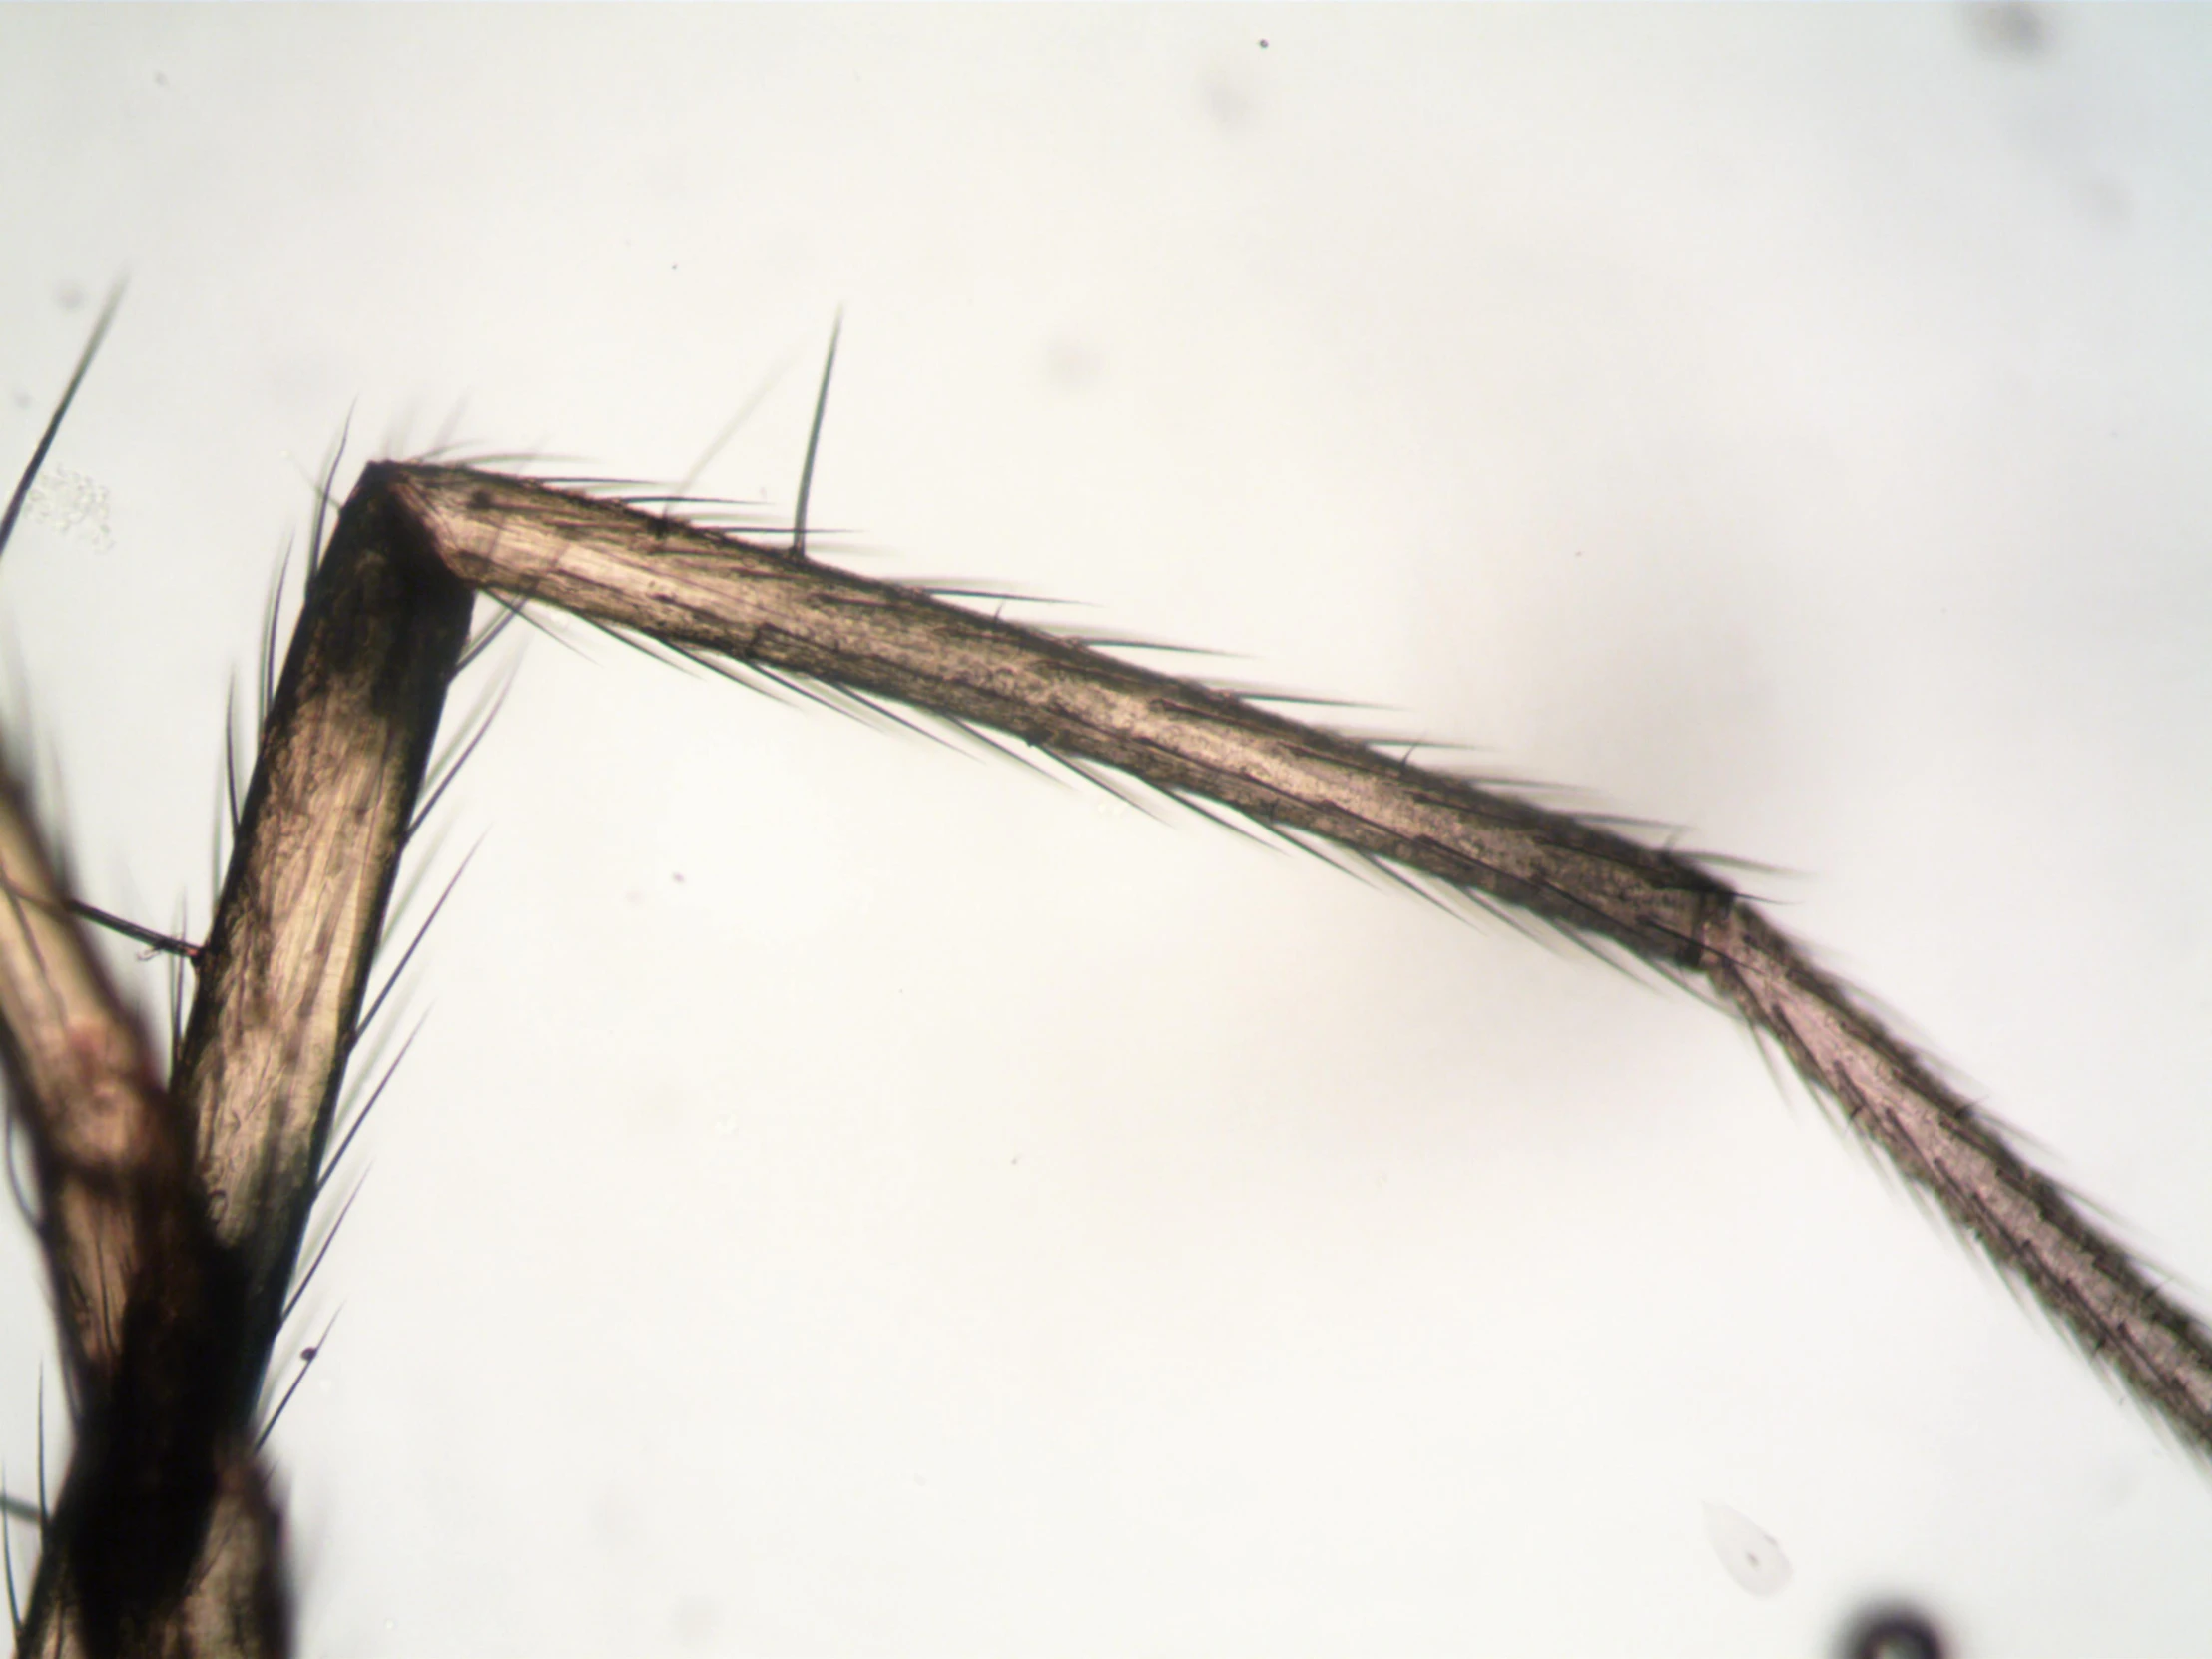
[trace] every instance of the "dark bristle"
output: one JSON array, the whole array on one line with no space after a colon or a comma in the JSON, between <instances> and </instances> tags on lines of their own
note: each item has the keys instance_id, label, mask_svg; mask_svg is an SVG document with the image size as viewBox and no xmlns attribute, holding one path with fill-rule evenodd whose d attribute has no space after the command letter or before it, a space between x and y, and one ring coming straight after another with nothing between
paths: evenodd
<instances>
[{"instance_id":1,"label":"dark bristle","mask_svg":"<svg viewBox=\"0 0 2212 1659\"><path fill-rule=\"evenodd\" d=\"M1065 600L1028 594L1019 590L996 586L987 588L969 585L963 581L939 581L924 577L904 578L900 584L939 599L974 599L990 601L1002 606L1006 604L1024 604L1048 607L1079 606L1084 602Z\"/></svg>"},{"instance_id":2,"label":"dark bristle","mask_svg":"<svg viewBox=\"0 0 2212 1659\"><path fill-rule=\"evenodd\" d=\"M690 667L675 650L655 636L598 618L586 617L579 619L595 631L660 665L681 668Z\"/></svg>"},{"instance_id":3,"label":"dark bristle","mask_svg":"<svg viewBox=\"0 0 2212 1659\"><path fill-rule=\"evenodd\" d=\"M187 940L145 927L80 900L70 899L64 902L69 912L104 929L143 945L152 951L197 961L202 947Z\"/></svg>"},{"instance_id":4,"label":"dark bristle","mask_svg":"<svg viewBox=\"0 0 2212 1659\"><path fill-rule=\"evenodd\" d=\"M606 493L631 487L637 480L621 476L590 474L551 474L531 473L529 481L556 492L572 494L595 500L603 499Z\"/></svg>"},{"instance_id":5,"label":"dark bristle","mask_svg":"<svg viewBox=\"0 0 2212 1659\"><path fill-rule=\"evenodd\" d=\"M936 717L961 737L990 756L1005 760L1057 788L1069 788L1067 779L1047 769L1043 762L1050 753L986 726L951 716L941 714Z\"/></svg>"},{"instance_id":6,"label":"dark bristle","mask_svg":"<svg viewBox=\"0 0 2212 1659\"><path fill-rule=\"evenodd\" d=\"M517 618L541 636L581 659L586 655L577 644L536 614L532 603L526 596L518 598L494 594L497 601L507 606Z\"/></svg>"},{"instance_id":7,"label":"dark bristle","mask_svg":"<svg viewBox=\"0 0 2212 1659\"><path fill-rule=\"evenodd\" d=\"M1354 849L1293 826L1277 824L1269 827L1320 862L1376 891L1387 890L1373 867L1372 861Z\"/></svg>"},{"instance_id":8,"label":"dark bristle","mask_svg":"<svg viewBox=\"0 0 2212 1659\"><path fill-rule=\"evenodd\" d=\"M668 491L636 490L611 498L640 511L650 505L664 508L701 506L708 507L747 507L754 504L727 498L693 496L684 490Z\"/></svg>"},{"instance_id":9,"label":"dark bristle","mask_svg":"<svg viewBox=\"0 0 2212 1659\"><path fill-rule=\"evenodd\" d=\"M323 1260L334 1243L346 1219L364 1187L368 1173L364 1171L361 1181L355 1184L321 1240L304 1272L300 1274L281 1308L278 1318L279 1326L287 1322L311 1284Z\"/></svg>"},{"instance_id":10,"label":"dark bristle","mask_svg":"<svg viewBox=\"0 0 2212 1659\"><path fill-rule=\"evenodd\" d=\"M902 707L893 700L862 693L850 687L830 688L856 703L874 720L913 734L951 753L964 754L958 747L907 714L901 712Z\"/></svg>"},{"instance_id":11,"label":"dark bristle","mask_svg":"<svg viewBox=\"0 0 2212 1659\"><path fill-rule=\"evenodd\" d=\"M685 526L711 534L734 538L781 533L782 523L758 503L737 503L726 511L699 511L687 510L664 515ZM783 551L764 547L763 551Z\"/></svg>"},{"instance_id":12,"label":"dark bristle","mask_svg":"<svg viewBox=\"0 0 2212 1659\"><path fill-rule=\"evenodd\" d=\"M799 697L845 719L878 731L890 730L878 716L881 711L858 706L847 689L782 668L769 668L764 664L745 664L755 673L784 690L792 697Z\"/></svg>"},{"instance_id":13,"label":"dark bristle","mask_svg":"<svg viewBox=\"0 0 2212 1659\"><path fill-rule=\"evenodd\" d=\"M224 775L230 835L235 840L240 830L242 817L238 776L238 758L236 740L236 684L235 679L226 693Z\"/></svg>"},{"instance_id":14,"label":"dark bristle","mask_svg":"<svg viewBox=\"0 0 2212 1659\"><path fill-rule=\"evenodd\" d=\"M427 855L403 858L395 878L395 889L386 906L385 922L374 943L369 960L371 971L383 962L388 951L393 948L397 918L410 915L434 864L434 845L426 845L422 850ZM351 1051L358 1052L359 1033Z\"/></svg>"},{"instance_id":15,"label":"dark bristle","mask_svg":"<svg viewBox=\"0 0 2212 1659\"><path fill-rule=\"evenodd\" d=\"M213 807L213 822L209 838L210 874L209 888L211 915L223 896L227 849L223 802L220 795Z\"/></svg>"},{"instance_id":16,"label":"dark bristle","mask_svg":"<svg viewBox=\"0 0 2212 1659\"><path fill-rule=\"evenodd\" d=\"M1157 808L1134 793L1141 781L1132 779L1117 770L1073 756L1061 755L1059 760L1092 784L1148 819L1164 825L1167 821Z\"/></svg>"},{"instance_id":17,"label":"dark bristle","mask_svg":"<svg viewBox=\"0 0 2212 1659\"><path fill-rule=\"evenodd\" d=\"M282 600L289 570L290 548L288 542L276 566L265 607L256 720L257 732L265 729L274 700L276 669L277 639Z\"/></svg>"},{"instance_id":18,"label":"dark bristle","mask_svg":"<svg viewBox=\"0 0 2212 1659\"><path fill-rule=\"evenodd\" d=\"M350 406L316 489L316 505L306 565L306 582L310 587L326 550L326 528L334 501L335 480L347 445L354 409Z\"/></svg>"},{"instance_id":19,"label":"dark bristle","mask_svg":"<svg viewBox=\"0 0 2212 1659\"><path fill-rule=\"evenodd\" d=\"M348 1047L357 1045L363 1031L372 1023L404 973L415 952L451 896L481 844L480 839L461 860L445 887L366 1010L354 1024Z\"/></svg>"},{"instance_id":20,"label":"dark bristle","mask_svg":"<svg viewBox=\"0 0 2212 1659\"><path fill-rule=\"evenodd\" d=\"M1421 879L1418 873L1407 869L1386 858L1365 855L1364 860L1368 867L1382 880L1409 894L1415 899L1457 924L1463 920L1459 913Z\"/></svg>"},{"instance_id":21,"label":"dark bristle","mask_svg":"<svg viewBox=\"0 0 2212 1659\"><path fill-rule=\"evenodd\" d=\"M1373 710L1378 706L1329 697L1301 695L1243 683L1216 680L1209 682L1213 689L1254 704L1353 710Z\"/></svg>"},{"instance_id":22,"label":"dark bristle","mask_svg":"<svg viewBox=\"0 0 2212 1659\"><path fill-rule=\"evenodd\" d=\"M23 1631L22 1613L17 1593L12 1552L12 1532L5 1523L10 1518L27 1518L21 1511L27 1511L30 1518L35 1518L35 1511L29 1511L28 1506L19 1504L0 1487L0 1562L4 1564L13 1641L20 1648Z\"/></svg>"},{"instance_id":23,"label":"dark bristle","mask_svg":"<svg viewBox=\"0 0 2212 1659\"><path fill-rule=\"evenodd\" d=\"M486 594L496 604L500 612L499 616L477 633L464 648L456 664L455 677L466 671L521 615L521 608L506 603L499 596Z\"/></svg>"},{"instance_id":24,"label":"dark bristle","mask_svg":"<svg viewBox=\"0 0 2212 1659\"><path fill-rule=\"evenodd\" d=\"M774 690L756 684L749 666L708 652L701 651L682 642L656 639L653 643L686 671L705 673L753 691L778 696Z\"/></svg>"},{"instance_id":25,"label":"dark bristle","mask_svg":"<svg viewBox=\"0 0 2212 1659\"><path fill-rule=\"evenodd\" d=\"M342 1311L342 1306L331 1315L314 1344L301 1351L301 1361L298 1370L276 1405L256 1435L253 1447L257 1453L262 1450L312 1365L320 1356L339 1315Z\"/></svg>"},{"instance_id":26,"label":"dark bristle","mask_svg":"<svg viewBox=\"0 0 2212 1659\"><path fill-rule=\"evenodd\" d=\"M453 406L445 421L434 436L429 454L436 455L449 451L455 443L455 435L465 417L468 399L464 394Z\"/></svg>"},{"instance_id":27,"label":"dark bristle","mask_svg":"<svg viewBox=\"0 0 2212 1659\"><path fill-rule=\"evenodd\" d=\"M469 468L477 470L498 470L520 475L531 475L529 469L546 464L554 458L536 450L497 451L442 445L436 449L414 458L417 463Z\"/></svg>"},{"instance_id":28,"label":"dark bristle","mask_svg":"<svg viewBox=\"0 0 2212 1659\"><path fill-rule=\"evenodd\" d=\"M819 445L841 328L841 309L833 322L814 410L795 509L791 548L794 557L805 559L808 533L808 515Z\"/></svg>"},{"instance_id":29,"label":"dark bristle","mask_svg":"<svg viewBox=\"0 0 2212 1659\"><path fill-rule=\"evenodd\" d=\"M169 1042L167 1066L168 1072L173 1073L178 1055L182 1048L185 1019L185 1001L182 968L184 957L172 955L166 958L168 1001L168 1030Z\"/></svg>"},{"instance_id":30,"label":"dark bristle","mask_svg":"<svg viewBox=\"0 0 2212 1659\"><path fill-rule=\"evenodd\" d=\"M670 649L675 650L691 667L749 689L756 689L748 678L744 666L726 658L679 644L671 644Z\"/></svg>"},{"instance_id":31,"label":"dark bristle","mask_svg":"<svg viewBox=\"0 0 2212 1659\"><path fill-rule=\"evenodd\" d=\"M433 757L423 788L422 795L405 832L410 840L420 830L445 793L484 741L513 687L516 672L511 668L505 679L489 690L464 719L462 730L467 734L458 744L458 748Z\"/></svg>"},{"instance_id":32,"label":"dark bristle","mask_svg":"<svg viewBox=\"0 0 2212 1659\"><path fill-rule=\"evenodd\" d=\"M1287 848L1281 837L1271 838L1259 832L1259 827L1234 809L1195 792L1169 791L1170 796L1188 811L1265 852L1280 856ZM1306 849L1293 846L1292 850L1302 851Z\"/></svg>"},{"instance_id":33,"label":"dark bristle","mask_svg":"<svg viewBox=\"0 0 2212 1659\"><path fill-rule=\"evenodd\" d=\"M105 301L70 378L4 510L0 510L0 554L5 551L27 497L49 453L62 424L102 344L123 297L126 283L119 280Z\"/></svg>"},{"instance_id":34,"label":"dark bristle","mask_svg":"<svg viewBox=\"0 0 2212 1659\"><path fill-rule=\"evenodd\" d=\"M746 665L777 689L787 701L802 701L814 704L843 718L853 718L848 711L840 708L824 696L800 675L777 670L758 663Z\"/></svg>"},{"instance_id":35,"label":"dark bristle","mask_svg":"<svg viewBox=\"0 0 2212 1659\"><path fill-rule=\"evenodd\" d=\"M1129 651L1234 660L1236 654L1158 641L1136 636L1093 634L1078 630L1061 630L1058 635L1064 642L1103 652Z\"/></svg>"},{"instance_id":36,"label":"dark bristle","mask_svg":"<svg viewBox=\"0 0 2212 1659\"><path fill-rule=\"evenodd\" d=\"M425 1015L416 1024L401 1044L398 1053L384 1069L360 1106L351 1115L336 1148L328 1153L316 1178L314 1196L318 1198L341 1163L354 1140L374 1109L426 1022Z\"/></svg>"},{"instance_id":37,"label":"dark bristle","mask_svg":"<svg viewBox=\"0 0 2212 1659\"><path fill-rule=\"evenodd\" d=\"M896 728L884 719L876 706L844 685L817 679L809 679L808 684L817 700L835 713L885 735L895 735ZM787 674L786 678L796 683L798 676Z\"/></svg>"},{"instance_id":38,"label":"dark bristle","mask_svg":"<svg viewBox=\"0 0 2212 1659\"><path fill-rule=\"evenodd\" d=\"M39 1525L43 1535L51 1525L46 1456L46 1437L44 1409L43 1363L38 1370L35 1414L35 1429L37 1437L37 1504Z\"/></svg>"},{"instance_id":39,"label":"dark bristle","mask_svg":"<svg viewBox=\"0 0 2212 1659\"><path fill-rule=\"evenodd\" d=\"M14 1112L0 1113L0 1162L4 1162L11 1193L21 1218L34 1236L43 1237L43 1229L38 1207L25 1189L16 1156L17 1121Z\"/></svg>"}]
</instances>

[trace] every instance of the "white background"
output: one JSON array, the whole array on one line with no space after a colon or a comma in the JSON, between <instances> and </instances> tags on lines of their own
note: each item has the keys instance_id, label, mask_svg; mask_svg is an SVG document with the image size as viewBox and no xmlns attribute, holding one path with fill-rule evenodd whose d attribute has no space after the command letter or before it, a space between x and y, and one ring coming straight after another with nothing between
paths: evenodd
<instances>
[{"instance_id":1,"label":"white background","mask_svg":"<svg viewBox=\"0 0 2212 1659\"><path fill-rule=\"evenodd\" d=\"M226 677L250 684L265 585L350 409L349 460L457 441L672 484L779 366L773 390L696 487L787 509L830 316L847 315L815 499L823 552L877 574L982 577L1092 606L1047 614L1239 654L1219 675L1382 706L1364 725L1478 747L1467 759L1777 868L1752 883L2184 1279L2212 1275L2212 18L2200 9L1991 15L1919 8L1835 11L0 11L0 458L13 474L118 273L132 289L53 459L106 513L28 521L0 571L0 614L22 685L9 725L49 760L84 895L203 928ZM273 1441L288 1494L307 1653L1820 1653L1870 1597L1918 1600L1966 1655L2197 1652L2212 1621L2212 1483L1700 1004L1495 925L1471 926L1209 828L671 670L581 633L579 654L532 638L505 713L443 810L430 882L485 838L399 1001L430 1021L347 1167L368 1182L308 1298L297 1342L345 1312ZM11 1228L0 1264L0 1450L20 1491L50 1337L28 1238ZM1710 1501L1775 1535L1796 1577L1763 1600L1725 1574L1703 1531Z\"/></svg>"}]
</instances>

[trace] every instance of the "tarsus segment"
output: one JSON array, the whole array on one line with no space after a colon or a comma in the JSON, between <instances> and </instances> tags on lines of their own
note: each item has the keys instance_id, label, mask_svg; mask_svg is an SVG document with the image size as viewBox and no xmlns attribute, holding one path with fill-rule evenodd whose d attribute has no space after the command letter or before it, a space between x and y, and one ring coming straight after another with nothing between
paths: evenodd
<instances>
[{"instance_id":1,"label":"tarsus segment","mask_svg":"<svg viewBox=\"0 0 2212 1659\"><path fill-rule=\"evenodd\" d=\"M2072 1337L2198 1451L2212 1454L2212 1344L2202 1323L2168 1296L2059 1184L2040 1173L1930 1063L1709 868L1591 822L1416 766L1213 688L1140 668L1093 649L740 539L510 478L436 466L372 467L360 486L400 502L438 558L462 580L679 647L875 696L1006 733L1077 763L1102 762L1169 793L1217 800L1270 827L1310 834L1539 918L1566 934L1622 950L1671 977L1706 989L1779 1047L1806 1082L2044 1307Z\"/></svg>"}]
</instances>

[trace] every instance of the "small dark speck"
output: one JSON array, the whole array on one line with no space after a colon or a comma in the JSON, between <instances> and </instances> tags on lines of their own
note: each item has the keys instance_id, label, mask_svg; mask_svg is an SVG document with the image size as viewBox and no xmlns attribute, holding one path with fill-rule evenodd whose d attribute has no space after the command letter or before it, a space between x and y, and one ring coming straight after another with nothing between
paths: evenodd
<instances>
[{"instance_id":1,"label":"small dark speck","mask_svg":"<svg viewBox=\"0 0 2212 1659\"><path fill-rule=\"evenodd\" d=\"M471 510L481 511L490 509L493 503L491 492L487 489L479 487L471 492L469 503Z\"/></svg>"},{"instance_id":2,"label":"small dark speck","mask_svg":"<svg viewBox=\"0 0 2212 1659\"><path fill-rule=\"evenodd\" d=\"M302 1362L311 1362L317 1357L318 1348L314 1346L308 1346L300 1350L299 1356Z\"/></svg>"},{"instance_id":3,"label":"small dark speck","mask_svg":"<svg viewBox=\"0 0 2212 1659\"><path fill-rule=\"evenodd\" d=\"M1265 37L1258 40L1258 47L1263 50L1268 49L1270 43Z\"/></svg>"}]
</instances>

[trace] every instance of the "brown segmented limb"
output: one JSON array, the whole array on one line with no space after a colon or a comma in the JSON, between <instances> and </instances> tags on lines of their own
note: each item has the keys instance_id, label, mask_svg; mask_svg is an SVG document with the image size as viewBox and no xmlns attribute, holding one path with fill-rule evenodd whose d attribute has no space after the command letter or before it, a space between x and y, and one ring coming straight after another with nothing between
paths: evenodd
<instances>
[{"instance_id":1,"label":"brown segmented limb","mask_svg":"<svg viewBox=\"0 0 2212 1659\"><path fill-rule=\"evenodd\" d=\"M515 479L435 466L385 466L361 483L406 503L439 558L466 581L676 645L876 695L1006 733L1066 758L1105 763L1162 790L1221 802L1270 827L1303 832L1525 912L1565 932L1620 949L1669 976L1700 984L1786 1053L1801 1077L2006 1273L2030 1289L2061 1327L2198 1452L2212 1452L2212 1339L2060 1185L2035 1170L1990 1119L1728 884L1695 862L1562 813L1396 760L1352 739L1294 722L1216 689L1145 670L1087 647L727 536Z\"/></svg>"},{"instance_id":2,"label":"brown segmented limb","mask_svg":"<svg viewBox=\"0 0 2212 1659\"><path fill-rule=\"evenodd\" d=\"M473 594L429 556L415 527L387 496L360 489L341 513L327 554L309 585L265 728L222 897L198 962L199 987L171 1086L196 1132L198 1161L218 1236L244 1256L261 1353L274 1341L340 1078L450 678L464 641Z\"/></svg>"},{"instance_id":3,"label":"brown segmented limb","mask_svg":"<svg viewBox=\"0 0 2212 1659\"><path fill-rule=\"evenodd\" d=\"M273 1651L268 1643L196 1645L189 1632L285 1631L279 1535L262 1468L233 1418L241 1381L243 1308L237 1258L215 1238L195 1168L189 1124L158 1080L147 1041L91 952L12 785L0 780L0 1014L12 1097L30 1138L41 1233L53 1286L77 1439L26 1611L20 1651L40 1655Z\"/></svg>"},{"instance_id":4,"label":"brown segmented limb","mask_svg":"<svg viewBox=\"0 0 2212 1659\"><path fill-rule=\"evenodd\" d=\"M66 898L41 864L9 853L10 926L0 999L31 1097L49 1074L105 1103L71 1130L83 1169L118 1156L171 1196L148 1213L87 1200L49 1254L93 1287L62 1299L85 1379L101 1354L129 1376L133 1328L112 1306L183 1307L211 1365L162 1348L154 1387L202 1378L223 1408L161 1418L214 1423L196 1470L200 1550L167 1600L125 1584L133 1626L86 1621L68 1547L44 1555L23 1637L29 1653L121 1652L274 1653L284 1650L279 1531L258 1470L239 1442L279 1322L362 992L474 590L547 605L678 648L898 702L1130 776L1516 910L1707 990L1777 1046L1815 1090L2194 1448L2212 1451L2212 1349L2201 1326L1921 1056L1708 868L1594 823L1403 761L1208 686L1151 672L1091 648L748 542L533 483L464 469L386 463L364 471L307 597L269 719L170 1101L142 1061L66 1017L92 969L50 970L47 937L70 933ZM65 1539L106 1477L85 1416L56 1524ZM130 1263L160 1258L162 1292L149 1303ZM35 1104L37 1134L67 1140ZM105 1466L158 1466L138 1455Z\"/></svg>"},{"instance_id":5,"label":"brown segmented limb","mask_svg":"<svg viewBox=\"0 0 2212 1659\"><path fill-rule=\"evenodd\" d=\"M34 1104L51 1259L79 1376L78 1445L55 1522L62 1546L43 1551L21 1638L26 1654L280 1654L288 1645L279 1529L252 1449L252 1414L286 1302L339 1084L447 687L464 641L473 594L426 553L412 524L385 498L362 492L344 511L308 592L268 717L229 874L208 940L198 955L199 988L169 1093L154 1086L152 1067L65 917L62 897L20 830L6 842L12 905L0 949L6 1023L24 1060L21 1098L92 1101L74 1113ZM174 1466L165 1531L144 1548L131 1537L150 1471Z\"/></svg>"},{"instance_id":6,"label":"brown segmented limb","mask_svg":"<svg viewBox=\"0 0 2212 1659\"><path fill-rule=\"evenodd\" d=\"M161 1088L144 1034L126 1012L71 916L41 845L11 784L0 785L0 1028L4 1028L11 1089L31 1136L44 1235L61 1325L63 1361L73 1400L95 1397L110 1388L124 1349L124 1328L135 1285L140 1282L190 1178L190 1148L180 1120Z\"/></svg>"}]
</instances>

